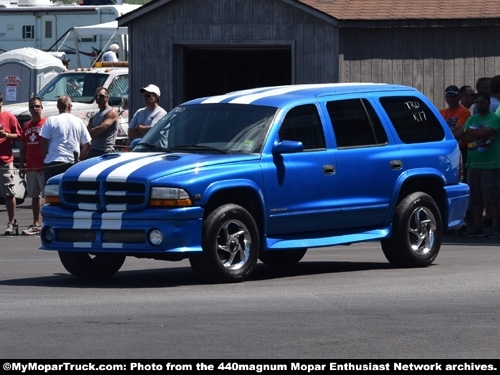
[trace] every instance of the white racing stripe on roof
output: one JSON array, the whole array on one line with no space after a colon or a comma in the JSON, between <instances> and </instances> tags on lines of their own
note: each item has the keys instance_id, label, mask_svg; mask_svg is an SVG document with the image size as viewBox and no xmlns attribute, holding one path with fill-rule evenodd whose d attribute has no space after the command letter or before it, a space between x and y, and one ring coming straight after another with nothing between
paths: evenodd
<instances>
[{"instance_id":1,"label":"white racing stripe on roof","mask_svg":"<svg viewBox=\"0 0 500 375\"><path fill-rule=\"evenodd\" d=\"M161 160L165 160L165 154L158 154L160 155L143 158L136 160L132 161L117 168L110 172L106 178L106 181L119 182L125 182L128 177L133 173L139 169L145 166Z\"/></svg>"},{"instance_id":2,"label":"white racing stripe on roof","mask_svg":"<svg viewBox=\"0 0 500 375\"><path fill-rule=\"evenodd\" d=\"M123 162L138 158L145 158L144 154L135 153L129 152L124 152L126 153L121 153L119 157L107 159L88 168L81 173L79 177L79 181L87 180L89 179L94 181L96 176L98 175L106 169Z\"/></svg>"},{"instance_id":3,"label":"white racing stripe on roof","mask_svg":"<svg viewBox=\"0 0 500 375\"><path fill-rule=\"evenodd\" d=\"M282 87L274 88L270 90L253 94L241 96L230 101L230 103L243 104L248 104L257 100L267 97L281 95L296 91L313 88L319 88L331 86L324 84L312 84L310 85L299 85ZM334 84L330 85L334 87Z\"/></svg>"},{"instance_id":4,"label":"white racing stripe on roof","mask_svg":"<svg viewBox=\"0 0 500 375\"><path fill-rule=\"evenodd\" d=\"M237 92L233 92L226 94L210 97L203 101L202 104L219 103L232 97L238 96L240 91L235 91ZM254 88L256 89L241 90L241 92L246 94L254 92L258 92L263 90L263 88Z\"/></svg>"}]
</instances>

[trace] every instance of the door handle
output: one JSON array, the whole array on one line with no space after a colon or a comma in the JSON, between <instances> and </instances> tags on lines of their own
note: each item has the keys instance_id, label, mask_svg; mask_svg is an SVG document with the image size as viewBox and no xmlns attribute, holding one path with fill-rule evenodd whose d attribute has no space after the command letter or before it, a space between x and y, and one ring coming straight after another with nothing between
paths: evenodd
<instances>
[{"instance_id":1,"label":"door handle","mask_svg":"<svg viewBox=\"0 0 500 375\"><path fill-rule=\"evenodd\" d=\"M393 170L397 170L402 169L403 165L402 161L398 160L392 160L394 161L390 161L390 168Z\"/></svg>"},{"instance_id":2,"label":"door handle","mask_svg":"<svg viewBox=\"0 0 500 375\"><path fill-rule=\"evenodd\" d=\"M335 174L335 167L332 165L324 165L323 168L323 173L328 175L332 175Z\"/></svg>"}]
</instances>

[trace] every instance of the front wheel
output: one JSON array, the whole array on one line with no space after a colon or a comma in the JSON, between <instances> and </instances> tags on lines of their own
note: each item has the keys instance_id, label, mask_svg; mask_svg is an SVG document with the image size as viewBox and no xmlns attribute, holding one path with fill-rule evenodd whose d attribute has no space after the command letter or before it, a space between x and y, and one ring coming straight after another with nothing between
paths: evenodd
<instances>
[{"instance_id":1,"label":"front wheel","mask_svg":"<svg viewBox=\"0 0 500 375\"><path fill-rule=\"evenodd\" d=\"M203 252L189 258L193 270L205 280L213 282L238 282L247 279L255 268L259 256L260 243L258 227L249 212L242 207L234 204L227 204L216 208L203 222L202 244Z\"/></svg>"},{"instance_id":2,"label":"front wheel","mask_svg":"<svg viewBox=\"0 0 500 375\"><path fill-rule=\"evenodd\" d=\"M442 221L439 209L436 203L432 197L422 192L415 192L404 198L398 205L394 213L391 238L387 239L381 241L383 251L388 261L393 264L400 267L424 267L430 265L438 255L442 241Z\"/></svg>"},{"instance_id":3,"label":"front wheel","mask_svg":"<svg viewBox=\"0 0 500 375\"><path fill-rule=\"evenodd\" d=\"M73 252L59 251L59 257L63 265L68 272L74 276L85 279L92 280L97 280L107 278L115 274L122 266L125 260L125 255L119 254L108 254L110 253L92 255L88 253Z\"/></svg>"}]
</instances>

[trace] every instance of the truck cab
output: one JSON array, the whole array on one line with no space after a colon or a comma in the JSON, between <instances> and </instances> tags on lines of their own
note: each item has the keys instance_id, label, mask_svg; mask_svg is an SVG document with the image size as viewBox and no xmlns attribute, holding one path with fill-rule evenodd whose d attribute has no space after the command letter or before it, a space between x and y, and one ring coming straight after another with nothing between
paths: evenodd
<instances>
[{"instance_id":1,"label":"truck cab","mask_svg":"<svg viewBox=\"0 0 500 375\"><path fill-rule=\"evenodd\" d=\"M128 67L102 67L100 68L80 68L63 72L54 77L36 96L42 100L44 117L49 117L58 114L57 103L58 97L64 95L70 96L73 103L72 114L80 118L86 123L99 109L94 98L95 90L99 87L107 87L111 94L109 102L111 106L117 110L119 114L118 134L116 140L117 148L120 148L128 143L127 129L128 125L128 110L124 104L129 88ZM28 102L24 102L2 106L5 110L15 115L22 127L31 117L28 107ZM19 146L17 142L14 146L14 156L18 161Z\"/></svg>"}]
</instances>

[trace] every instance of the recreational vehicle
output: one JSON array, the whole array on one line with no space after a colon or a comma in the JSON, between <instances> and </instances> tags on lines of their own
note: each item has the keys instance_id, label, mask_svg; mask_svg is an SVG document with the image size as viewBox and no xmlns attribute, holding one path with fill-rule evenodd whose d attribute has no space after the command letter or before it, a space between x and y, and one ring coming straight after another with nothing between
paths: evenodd
<instances>
[{"instance_id":1,"label":"recreational vehicle","mask_svg":"<svg viewBox=\"0 0 500 375\"><path fill-rule=\"evenodd\" d=\"M120 47L120 60L126 60L127 42L127 35L119 32L112 38L107 35L96 34L91 32L74 34L71 38L67 38L73 27L94 25L114 21L120 16L133 10L138 9L140 5L125 4L105 5L51 5L50 0L18 0L17 6L0 8L0 52L26 47L31 47L48 52L52 51L64 52L67 59L71 59L71 68L84 67L90 67L102 51L107 49L111 43L118 43Z\"/></svg>"}]
</instances>

